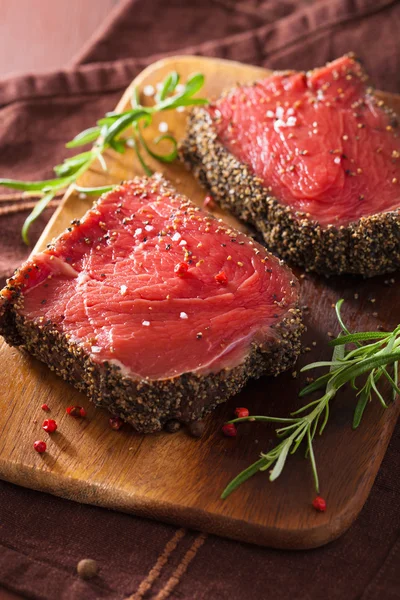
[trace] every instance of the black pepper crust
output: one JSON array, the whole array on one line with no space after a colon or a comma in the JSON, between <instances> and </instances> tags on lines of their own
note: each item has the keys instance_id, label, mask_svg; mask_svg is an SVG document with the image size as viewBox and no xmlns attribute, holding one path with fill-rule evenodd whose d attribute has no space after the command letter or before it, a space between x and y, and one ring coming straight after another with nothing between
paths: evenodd
<instances>
[{"instance_id":1,"label":"black pepper crust","mask_svg":"<svg viewBox=\"0 0 400 600\"><path fill-rule=\"evenodd\" d=\"M137 381L123 375L118 366L107 362L95 363L82 347L68 340L68 336L62 333L49 321L43 324L28 320L17 312L23 301L23 295L13 286L13 300L0 303L0 333L11 346L20 346L47 365L50 369L84 393L98 406L107 409L113 414L128 422L140 433L149 433L161 430L169 420L174 419L186 423L200 419L218 405L239 392L250 378L258 378L263 375L277 375L293 365L300 351L300 339L303 328L300 309L292 307L279 322L272 326L273 337L262 345L253 343L245 361L238 366L205 376L189 373L163 380L143 380Z\"/></svg>"},{"instance_id":2,"label":"black pepper crust","mask_svg":"<svg viewBox=\"0 0 400 600\"><path fill-rule=\"evenodd\" d=\"M211 118L206 109L197 106L189 116L186 137L180 148L180 155L185 164L222 207L234 213L239 219L254 226L262 235L269 250L294 265L323 274L356 274L368 277L391 272L400 267L400 217L399 210L364 217L346 226L329 225L325 227L307 217L306 213L296 212L282 204L270 194L260 179L252 174L250 168L236 159L219 141Z\"/></svg>"},{"instance_id":3,"label":"black pepper crust","mask_svg":"<svg viewBox=\"0 0 400 600\"><path fill-rule=\"evenodd\" d=\"M21 314L24 303L24 283L27 274L22 266L7 283L6 287L0 292L0 333L10 345L21 347L49 366L51 370L87 395L97 406L108 409L111 413L130 423L138 432L147 433L161 430L168 421L175 420L185 423L198 420L217 406L241 390L250 378L257 378L263 375L276 375L288 369L295 363L300 351L300 338L304 328L301 319L301 312L297 306L291 306L271 327L271 336L261 344L253 342L243 363L231 369L224 369L217 373L201 375L191 372L163 380L135 379L125 375L117 365L104 361L100 363L93 361L88 351L78 344L72 342L68 334L63 333L58 325L48 320L29 320ZM163 179L164 193L176 193ZM134 182L141 185L145 178L137 178ZM80 221L73 221L71 225L79 227ZM295 278L289 284L295 286Z\"/></svg>"}]
</instances>

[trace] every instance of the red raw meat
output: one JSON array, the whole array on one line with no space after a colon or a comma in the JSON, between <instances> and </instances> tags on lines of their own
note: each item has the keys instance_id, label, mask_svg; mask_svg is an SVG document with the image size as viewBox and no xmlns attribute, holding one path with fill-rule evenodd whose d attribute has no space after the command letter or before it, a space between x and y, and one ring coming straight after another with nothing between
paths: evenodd
<instances>
[{"instance_id":1,"label":"red raw meat","mask_svg":"<svg viewBox=\"0 0 400 600\"><path fill-rule=\"evenodd\" d=\"M8 341L29 344L25 326L49 327L86 357L95 368L105 365L118 372L123 379L135 382L172 381L188 373L197 380L211 374L228 373L242 367L256 348L262 358L257 372L278 372L292 363L298 349L299 317L295 308L298 302L298 286L290 270L258 244L197 208L187 199L174 193L162 180L138 179L118 187L99 201L81 221L77 221L48 248L25 263L3 291L3 315L0 319L0 329ZM40 354L40 343L46 344L45 334L30 351L52 365L52 355ZM137 409L134 399L126 411L112 409L128 420ZM265 356L276 351L275 364L267 366ZM161 418L182 416L176 406ZM225 380L224 399L231 394ZM57 366L61 375L67 359ZM294 322L289 326L279 329L286 320ZM99 389L92 393L99 403ZM247 377L255 370L250 366ZM187 402L194 399L188 394Z\"/></svg>"},{"instance_id":2,"label":"red raw meat","mask_svg":"<svg viewBox=\"0 0 400 600\"><path fill-rule=\"evenodd\" d=\"M252 224L261 232L269 249L295 264L324 273L357 273L368 275L392 271L400 266L400 142L397 117L366 84L366 76L360 64L351 56L345 56L325 66L310 72L278 72L256 83L233 88L209 106L196 108L190 115L186 140L182 144L181 153L186 163L222 206L231 210L243 220Z\"/></svg>"},{"instance_id":3,"label":"red raw meat","mask_svg":"<svg viewBox=\"0 0 400 600\"><path fill-rule=\"evenodd\" d=\"M361 65L350 57L346 56L307 74L298 72L278 73L254 85L237 88L210 107L209 111L215 122L219 140L239 160L251 166L252 170L279 200L294 210L307 213L321 224L345 225L361 217L395 209L400 206L400 142L391 114L384 110L372 95L366 93L365 77Z\"/></svg>"}]
</instances>

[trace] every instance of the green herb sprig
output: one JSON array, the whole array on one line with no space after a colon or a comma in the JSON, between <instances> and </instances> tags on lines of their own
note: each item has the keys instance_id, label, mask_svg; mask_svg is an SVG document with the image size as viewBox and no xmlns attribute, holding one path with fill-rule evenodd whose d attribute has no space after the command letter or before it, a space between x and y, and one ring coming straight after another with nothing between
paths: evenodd
<instances>
[{"instance_id":1,"label":"green herb sprig","mask_svg":"<svg viewBox=\"0 0 400 600\"><path fill-rule=\"evenodd\" d=\"M25 244L29 243L28 232L31 225L39 216L57 193L71 185L79 192L90 195L99 195L111 190L114 186L94 187L83 187L76 185L76 181L98 160L103 168L107 172L107 165L103 155L106 150L110 148L121 154L129 147L133 147L146 174L151 175L152 171L143 157L143 151L156 160L166 163L173 162L177 157L177 140L169 134L159 136L152 141L156 146L163 141L171 143L171 150L164 154L158 153L151 149L142 135L141 126L146 127L151 123L154 114L183 107L208 104L208 99L193 97L203 87L204 77L201 73L193 74L178 92L179 74L173 71L167 75L155 97L155 104L151 106L142 106L139 101L138 89L134 88L131 101L132 109L122 113L110 112L98 121L96 125L83 131L66 144L66 148L77 148L89 144L93 144L91 149L68 158L53 169L57 177L53 179L27 182L4 178L0 180L0 186L25 191L40 192L42 196L24 223L21 234ZM125 137L126 131L132 128L131 137Z\"/></svg>"},{"instance_id":2,"label":"green herb sprig","mask_svg":"<svg viewBox=\"0 0 400 600\"><path fill-rule=\"evenodd\" d=\"M328 367L329 371L301 390L300 398L321 389L325 389L323 395L292 413L289 418L262 416L251 416L234 419L228 423L239 423L249 421L279 423L283 426L275 430L278 438L284 438L271 450L261 454L260 458L232 480L224 490L221 497L225 499L237 488L257 472L271 469L269 478L271 482L277 479L282 472L289 454L294 454L303 442L306 448L306 455L310 460L316 490L319 494L319 481L313 445L314 437L322 434L328 422L330 402L345 384L349 383L357 393L358 399L355 409L352 428L357 428L361 421L365 408L375 395L384 408L388 407L377 385L383 377L390 383L393 401L400 392L398 381L398 361L400 361L400 324L391 332L371 332L351 333L344 324L340 313L343 300L336 303L336 314L342 330L338 337L329 343L334 347L331 361L314 362L302 368L302 372L317 368ZM365 383L358 388L357 383L361 376L366 376ZM392 376L387 370L392 365ZM347 349L350 344L353 348Z\"/></svg>"}]
</instances>

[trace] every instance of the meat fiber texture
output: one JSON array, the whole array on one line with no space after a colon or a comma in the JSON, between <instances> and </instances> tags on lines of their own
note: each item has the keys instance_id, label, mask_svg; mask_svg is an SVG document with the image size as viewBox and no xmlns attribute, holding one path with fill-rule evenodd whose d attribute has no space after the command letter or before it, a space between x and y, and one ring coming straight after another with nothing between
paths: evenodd
<instances>
[{"instance_id":1,"label":"meat fiber texture","mask_svg":"<svg viewBox=\"0 0 400 600\"><path fill-rule=\"evenodd\" d=\"M177 194L160 176L151 179L139 178L121 185L100 199L81 221L77 220L44 251L35 255L19 269L1 293L0 332L11 345L21 345L86 394L97 404L128 421L140 432L158 431L170 418L186 422L198 419L218 404L239 391L250 377L279 373L292 365L298 355L301 329L298 283L289 269L257 243L196 207L186 198Z\"/></svg>"},{"instance_id":2,"label":"meat fiber texture","mask_svg":"<svg viewBox=\"0 0 400 600\"><path fill-rule=\"evenodd\" d=\"M324 273L351 273L369 276L394 270L400 266L400 143L397 117L366 85L366 76L360 64L351 56L346 56L311 72L278 72L254 84L234 88L206 108L195 109L189 121L187 138L181 149L184 160L220 204L257 228L263 235L268 248L293 264Z\"/></svg>"}]
</instances>

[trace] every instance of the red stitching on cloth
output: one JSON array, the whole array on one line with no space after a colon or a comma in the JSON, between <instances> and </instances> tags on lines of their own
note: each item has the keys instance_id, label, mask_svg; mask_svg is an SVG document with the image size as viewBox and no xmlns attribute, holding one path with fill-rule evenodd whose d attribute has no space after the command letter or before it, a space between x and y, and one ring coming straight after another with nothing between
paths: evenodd
<instances>
[{"instance_id":1,"label":"red stitching on cloth","mask_svg":"<svg viewBox=\"0 0 400 600\"><path fill-rule=\"evenodd\" d=\"M37 203L38 202L32 201L30 202L22 202L9 206L4 207L0 207L0 217L15 214L29 210L33 210ZM60 206L60 200L54 200L49 202L50 203L46 206L50 208Z\"/></svg>"},{"instance_id":2,"label":"red stitching on cloth","mask_svg":"<svg viewBox=\"0 0 400 600\"><path fill-rule=\"evenodd\" d=\"M154 583L159 577L163 568L168 562L169 558L186 534L187 532L185 529L181 528L176 531L174 535L167 543L162 552L158 557L156 562L144 580L140 584L136 592L135 592L125 600L141 600L150 589Z\"/></svg>"},{"instance_id":3,"label":"red stitching on cloth","mask_svg":"<svg viewBox=\"0 0 400 600\"><path fill-rule=\"evenodd\" d=\"M190 563L192 562L201 546L202 546L208 537L206 533L200 533L194 541L192 545L186 553L182 560L169 579L164 587L159 592L155 598L155 600L166 600L179 583L182 577L187 570Z\"/></svg>"},{"instance_id":4,"label":"red stitching on cloth","mask_svg":"<svg viewBox=\"0 0 400 600\"><path fill-rule=\"evenodd\" d=\"M15 193L10 193L0 194L0 202L17 202L21 200L27 200L37 198L39 198L43 195L39 192L17 192ZM57 198L63 196L64 192L57 192L54 197Z\"/></svg>"}]
</instances>

